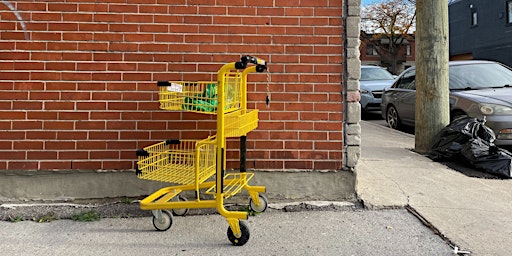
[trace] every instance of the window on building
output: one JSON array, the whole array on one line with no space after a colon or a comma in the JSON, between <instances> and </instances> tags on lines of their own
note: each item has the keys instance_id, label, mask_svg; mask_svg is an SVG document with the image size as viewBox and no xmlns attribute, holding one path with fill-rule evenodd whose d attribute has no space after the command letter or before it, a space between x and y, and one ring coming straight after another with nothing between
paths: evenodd
<instances>
[{"instance_id":1,"label":"window on building","mask_svg":"<svg viewBox=\"0 0 512 256\"><path fill-rule=\"evenodd\" d=\"M406 45L406 54L407 56L411 56L411 46L410 45Z\"/></svg>"},{"instance_id":2,"label":"window on building","mask_svg":"<svg viewBox=\"0 0 512 256\"><path fill-rule=\"evenodd\" d=\"M376 48L373 44L368 44L366 47L366 55L369 56L377 56L378 54Z\"/></svg>"},{"instance_id":3,"label":"window on building","mask_svg":"<svg viewBox=\"0 0 512 256\"><path fill-rule=\"evenodd\" d=\"M471 26L477 26L478 22L478 14L476 9L471 9Z\"/></svg>"},{"instance_id":4,"label":"window on building","mask_svg":"<svg viewBox=\"0 0 512 256\"><path fill-rule=\"evenodd\" d=\"M506 2L507 16L507 24L512 24L512 1L508 1Z\"/></svg>"}]
</instances>

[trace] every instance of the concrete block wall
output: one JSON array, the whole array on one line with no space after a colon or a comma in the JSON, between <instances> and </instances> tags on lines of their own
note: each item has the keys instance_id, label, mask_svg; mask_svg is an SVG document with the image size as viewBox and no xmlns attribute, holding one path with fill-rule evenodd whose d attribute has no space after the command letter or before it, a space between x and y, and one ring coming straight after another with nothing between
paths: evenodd
<instances>
[{"instance_id":1,"label":"concrete block wall","mask_svg":"<svg viewBox=\"0 0 512 256\"><path fill-rule=\"evenodd\" d=\"M248 94L249 108L260 108L260 123L258 129L248 135L248 168L272 170L342 170L346 164L343 159L344 137L342 93L342 0L113 0L19 0L0 3L0 131L0 170L134 170L135 150L167 138L203 138L215 131L215 117L191 113L162 111L158 109L156 80L215 80L217 71L223 63L235 61L246 53L269 60L269 74L256 74L249 77ZM238 153L236 139L228 143L228 167L236 168ZM271 99L270 107L266 108L267 82ZM357 143L357 136L352 136L352 143Z\"/></svg>"},{"instance_id":2,"label":"concrete block wall","mask_svg":"<svg viewBox=\"0 0 512 256\"><path fill-rule=\"evenodd\" d=\"M360 69L361 64L359 47L360 43L359 37L360 25L360 0L345 1L344 12L343 16L345 24L344 43L344 57L343 61L345 66L344 72L343 90L346 96L344 98L345 115L344 126L344 133L345 137L344 142L346 150L344 156L344 165L349 168L355 168L361 154L361 128L359 123L361 119L361 111L359 87Z\"/></svg>"}]
</instances>

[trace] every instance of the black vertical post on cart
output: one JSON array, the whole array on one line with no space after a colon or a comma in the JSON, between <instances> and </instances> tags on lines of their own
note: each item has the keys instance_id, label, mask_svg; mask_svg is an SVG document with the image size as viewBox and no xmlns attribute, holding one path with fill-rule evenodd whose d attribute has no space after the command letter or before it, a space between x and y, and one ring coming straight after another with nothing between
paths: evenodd
<instances>
[{"instance_id":1,"label":"black vertical post on cart","mask_svg":"<svg viewBox=\"0 0 512 256\"><path fill-rule=\"evenodd\" d=\"M246 136L240 136L240 172L243 173L247 172L246 161L246 154L247 144L247 140Z\"/></svg>"}]
</instances>

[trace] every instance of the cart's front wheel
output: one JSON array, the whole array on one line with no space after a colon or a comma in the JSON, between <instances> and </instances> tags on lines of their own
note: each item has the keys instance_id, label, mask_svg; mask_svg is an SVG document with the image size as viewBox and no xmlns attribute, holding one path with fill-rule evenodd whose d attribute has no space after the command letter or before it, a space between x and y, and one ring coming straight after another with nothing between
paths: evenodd
<instances>
[{"instance_id":1,"label":"cart's front wheel","mask_svg":"<svg viewBox=\"0 0 512 256\"><path fill-rule=\"evenodd\" d=\"M246 244L249 239L250 235L249 229L245 223L241 221L239 221L239 224L241 233L240 237L237 238L234 234L230 227L228 227L227 234L229 240L233 245L238 246L242 246Z\"/></svg>"},{"instance_id":2,"label":"cart's front wheel","mask_svg":"<svg viewBox=\"0 0 512 256\"><path fill-rule=\"evenodd\" d=\"M185 216L189 211L189 209L187 208L183 208L179 209L172 209L172 214L175 216ZM179 195L177 199L180 201L186 201L188 200L184 197L180 196Z\"/></svg>"},{"instance_id":3,"label":"cart's front wheel","mask_svg":"<svg viewBox=\"0 0 512 256\"><path fill-rule=\"evenodd\" d=\"M266 197L260 194L258 195L259 199L259 205L256 205L252 198L250 199L249 204L251 210L258 213L261 213L266 211L268 204Z\"/></svg>"},{"instance_id":4,"label":"cart's front wheel","mask_svg":"<svg viewBox=\"0 0 512 256\"><path fill-rule=\"evenodd\" d=\"M157 210L161 213L154 214L152 222L153 222L153 226L159 231L165 231L169 229L172 225L173 224L172 215L169 211L163 211Z\"/></svg>"}]
</instances>

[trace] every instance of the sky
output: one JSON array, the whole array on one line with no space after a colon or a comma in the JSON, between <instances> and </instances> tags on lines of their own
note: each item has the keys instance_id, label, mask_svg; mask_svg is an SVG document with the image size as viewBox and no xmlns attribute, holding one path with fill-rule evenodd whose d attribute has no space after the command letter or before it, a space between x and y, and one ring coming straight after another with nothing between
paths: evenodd
<instances>
[{"instance_id":1,"label":"sky","mask_svg":"<svg viewBox=\"0 0 512 256\"><path fill-rule=\"evenodd\" d=\"M374 1L375 0L361 0L361 5L364 6Z\"/></svg>"}]
</instances>

